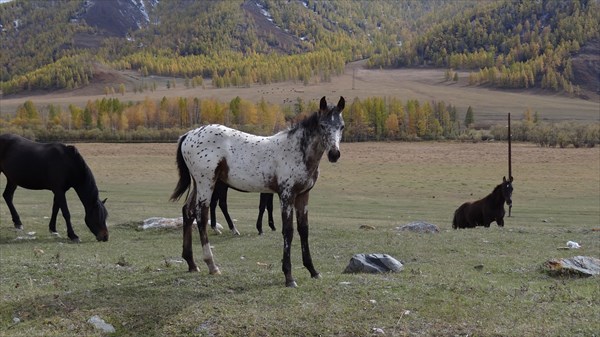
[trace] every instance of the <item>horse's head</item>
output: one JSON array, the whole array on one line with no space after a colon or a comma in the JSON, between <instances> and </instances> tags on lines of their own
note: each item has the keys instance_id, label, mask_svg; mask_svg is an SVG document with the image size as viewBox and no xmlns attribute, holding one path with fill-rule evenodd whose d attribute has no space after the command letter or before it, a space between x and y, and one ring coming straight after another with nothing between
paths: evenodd
<instances>
[{"instance_id":1,"label":"horse's head","mask_svg":"<svg viewBox=\"0 0 600 337\"><path fill-rule=\"evenodd\" d=\"M106 220L108 216L108 213L106 209L104 204L107 200L100 201L99 199L86 211L85 218L85 222L90 230L96 237L97 241L108 241L108 229L106 224Z\"/></svg>"},{"instance_id":2,"label":"horse's head","mask_svg":"<svg viewBox=\"0 0 600 337\"><path fill-rule=\"evenodd\" d=\"M510 176L508 181L504 176L503 178L503 182L501 185L501 189L503 197L507 205L512 206L512 196L513 188L512 186L513 178L514 177Z\"/></svg>"},{"instance_id":3,"label":"horse's head","mask_svg":"<svg viewBox=\"0 0 600 337\"><path fill-rule=\"evenodd\" d=\"M342 112L345 106L345 100L341 96L337 106L328 106L324 96L320 101L320 109L318 114L320 130L324 145L328 153L328 158L330 162L335 162L339 159L340 155L339 145L344 127L344 121L342 116Z\"/></svg>"}]
</instances>

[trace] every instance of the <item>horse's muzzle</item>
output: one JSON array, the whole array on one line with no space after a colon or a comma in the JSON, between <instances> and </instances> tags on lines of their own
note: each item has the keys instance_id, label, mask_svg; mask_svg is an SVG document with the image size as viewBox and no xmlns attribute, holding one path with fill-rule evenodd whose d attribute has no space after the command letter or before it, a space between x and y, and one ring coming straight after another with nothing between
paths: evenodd
<instances>
[{"instance_id":1,"label":"horse's muzzle","mask_svg":"<svg viewBox=\"0 0 600 337\"><path fill-rule=\"evenodd\" d=\"M97 241L101 241L105 242L108 241L109 236L107 231L103 231L96 236Z\"/></svg>"},{"instance_id":2,"label":"horse's muzzle","mask_svg":"<svg viewBox=\"0 0 600 337\"><path fill-rule=\"evenodd\" d=\"M333 149L329 151L328 152L328 160L333 163L337 162L341 155L340 151L337 149Z\"/></svg>"},{"instance_id":3,"label":"horse's muzzle","mask_svg":"<svg viewBox=\"0 0 600 337\"><path fill-rule=\"evenodd\" d=\"M506 203L508 206L512 206L512 200L506 200Z\"/></svg>"}]
</instances>

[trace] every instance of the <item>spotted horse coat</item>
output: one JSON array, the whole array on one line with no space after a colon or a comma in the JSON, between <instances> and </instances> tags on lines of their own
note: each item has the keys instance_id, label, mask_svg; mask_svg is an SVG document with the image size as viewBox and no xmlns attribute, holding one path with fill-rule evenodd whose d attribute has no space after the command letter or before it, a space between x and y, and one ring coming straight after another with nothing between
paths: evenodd
<instances>
[{"instance_id":1,"label":"spotted horse coat","mask_svg":"<svg viewBox=\"0 0 600 337\"><path fill-rule=\"evenodd\" d=\"M180 138L177 153L177 163L180 179L170 199L177 200L191 187L191 190L183 207L184 227L182 256L187 262L190 271L199 271L193 259L191 232L191 224L196 217L203 251L203 258L208 267L210 274L219 274L220 270L215 264L208 240L207 231L208 214L212 194L216 183L220 181L235 189L246 192L277 193L280 200L282 216L283 252L282 269L285 276L286 287L297 287L291 271L290 250L293 237L293 214L295 208L297 225L301 243L303 263L314 279L320 277L312 262L308 240L308 200L309 192L314 186L318 177L320 160L326 151L329 162L336 162L340 157L339 146L344 126L342 113L346 102L342 96L336 106L329 106L324 96L320 101L319 111L314 113L293 127L269 137L256 136L220 125L206 125L188 132Z\"/></svg>"}]
</instances>

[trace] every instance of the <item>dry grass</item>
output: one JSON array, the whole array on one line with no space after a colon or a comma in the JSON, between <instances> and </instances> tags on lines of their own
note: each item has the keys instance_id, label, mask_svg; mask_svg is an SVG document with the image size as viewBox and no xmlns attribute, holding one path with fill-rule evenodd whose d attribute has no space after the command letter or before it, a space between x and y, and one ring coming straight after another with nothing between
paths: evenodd
<instances>
[{"instance_id":1,"label":"dry grass","mask_svg":"<svg viewBox=\"0 0 600 337\"><path fill-rule=\"evenodd\" d=\"M0 336L29 336L102 335L84 322L96 313L116 327L118 336L295 336L369 336L375 327L383 329L387 336L593 336L600 328L597 318L600 294L597 279L552 278L541 271L541 265L549 258L579 255L600 256L600 232L592 231L600 222L600 149L546 149L527 144L513 144L514 205L512 218L506 218L506 227L455 231L450 229L451 214L461 202L487 195L506 173L506 145L499 143L376 143L342 144L342 157L337 164L322 162L320 178L310 200L311 245L314 263L324 279L313 281L301 265L298 239L292 248L292 261L300 289L285 289L280 266L282 240L279 232L256 236L254 226L258 195L230 192L230 211L243 236L210 235L215 257L224 275L211 277L203 267L198 275L189 273L179 257L181 250L181 230L140 232L135 225L150 216L178 217L181 204L166 201L177 180L174 159L175 144L77 144L94 172L103 197L108 197L111 241L99 244L82 223L82 207L71 191L69 199L76 230L84 243L77 245L46 235L51 196L49 192L18 190L15 199L27 231L36 231L37 240L17 240L5 205L0 203L0 295ZM341 273L353 253L387 253L406 262L405 272L387 275L347 275ZM443 231L437 235L397 234L393 228L419 218L439 225ZM556 250L568 240L578 241L584 248L576 252ZM367 223L377 229L365 232L358 227ZM199 260L200 248L195 235L195 253ZM61 219L58 230L65 232ZM13 325L14 316L22 321Z\"/></svg>"}]
</instances>

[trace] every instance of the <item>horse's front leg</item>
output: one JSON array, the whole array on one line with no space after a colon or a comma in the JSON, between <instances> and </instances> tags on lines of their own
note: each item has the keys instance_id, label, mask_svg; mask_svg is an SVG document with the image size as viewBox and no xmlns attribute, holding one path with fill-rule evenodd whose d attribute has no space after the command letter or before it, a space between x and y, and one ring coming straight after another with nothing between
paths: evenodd
<instances>
[{"instance_id":1,"label":"horse's front leg","mask_svg":"<svg viewBox=\"0 0 600 337\"><path fill-rule=\"evenodd\" d=\"M313 264L310 252L308 238L309 233L308 216L308 206L309 192L306 192L297 196L295 201L295 205L297 222L297 226L300 237L301 243L303 264L307 268L310 273L312 278L320 278L320 274L316 270Z\"/></svg>"},{"instance_id":2,"label":"horse's front leg","mask_svg":"<svg viewBox=\"0 0 600 337\"><path fill-rule=\"evenodd\" d=\"M293 209L292 202L285 198L281 198L282 226L282 231L284 243L283 252L282 266L282 270L284 273L287 288L288 287L297 287L297 284L293 278L292 274L291 261L291 246L293 238L294 231L293 226Z\"/></svg>"},{"instance_id":3,"label":"horse's front leg","mask_svg":"<svg viewBox=\"0 0 600 337\"><path fill-rule=\"evenodd\" d=\"M51 232L56 233L56 214L59 208L61 211L66 223L67 231L67 235L71 241L78 243L80 242L79 237L75 234L70 218L70 213L68 209L64 190L54 192L53 211L49 226Z\"/></svg>"},{"instance_id":4,"label":"horse's front leg","mask_svg":"<svg viewBox=\"0 0 600 337\"><path fill-rule=\"evenodd\" d=\"M23 225L17 212L15 206L14 208L13 199L14 193L17 187L18 186L10 181L7 182L5 189L3 193L3 197L11 214L12 219L15 229L23 229Z\"/></svg>"},{"instance_id":5,"label":"horse's front leg","mask_svg":"<svg viewBox=\"0 0 600 337\"><path fill-rule=\"evenodd\" d=\"M208 207L201 203L196 211L197 219L196 217L198 229L200 234L200 238L203 251L203 259L207 265L209 270L209 274L220 274L219 268L215 265L212 252L210 246L207 233L208 217L209 207Z\"/></svg>"},{"instance_id":6,"label":"horse's front leg","mask_svg":"<svg viewBox=\"0 0 600 337\"><path fill-rule=\"evenodd\" d=\"M182 257L187 263L189 272L198 272L199 270L195 262L193 257L192 240L192 227L195 216L194 209L195 211L195 205L191 205L185 204L182 209L183 219L183 246Z\"/></svg>"}]
</instances>

